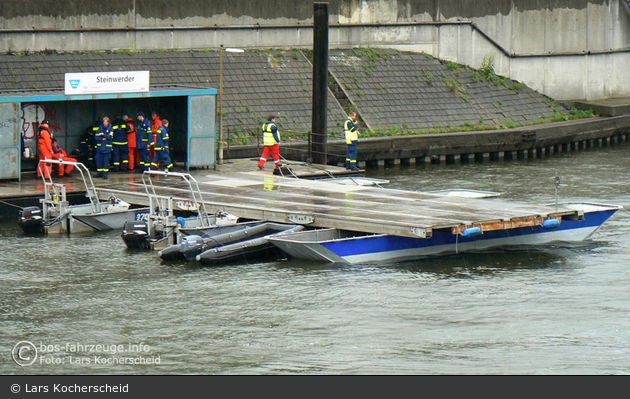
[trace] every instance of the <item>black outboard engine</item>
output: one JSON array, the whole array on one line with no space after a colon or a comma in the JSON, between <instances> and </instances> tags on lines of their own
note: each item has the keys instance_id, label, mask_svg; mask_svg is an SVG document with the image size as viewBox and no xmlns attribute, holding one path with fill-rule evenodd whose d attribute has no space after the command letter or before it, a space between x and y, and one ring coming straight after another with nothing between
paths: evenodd
<instances>
[{"instance_id":1,"label":"black outboard engine","mask_svg":"<svg viewBox=\"0 0 630 399\"><path fill-rule=\"evenodd\" d=\"M204 246L204 241L200 235L188 235L183 237L180 244L175 244L169 245L165 248L159 251L158 254L163 260L171 261L178 260L184 260L193 261L202 250Z\"/></svg>"},{"instance_id":2,"label":"black outboard engine","mask_svg":"<svg viewBox=\"0 0 630 399\"><path fill-rule=\"evenodd\" d=\"M34 206L28 206L20 209L18 216L18 224L22 229L26 233L39 233L43 232L43 216L41 208Z\"/></svg>"},{"instance_id":3,"label":"black outboard engine","mask_svg":"<svg viewBox=\"0 0 630 399\"><path fill-rule=\"evenodd\" d=\"M204 241L201 236L197 235L189 235L182 238L180 252L186 259L190 261L195 260L196 256L202 251L204 245Z\"/></svg>"},{"instance_id":4,"label":"black outboard engine","mask_svg":"<svg viewBox=\"0 0 630 399\"><path fill-rule=\"evenodd\" d=\"M149 234L148 223L144 221L126 221L121 236L123 240L129 249L149 249Z\"/></svg>"}]
</instances>

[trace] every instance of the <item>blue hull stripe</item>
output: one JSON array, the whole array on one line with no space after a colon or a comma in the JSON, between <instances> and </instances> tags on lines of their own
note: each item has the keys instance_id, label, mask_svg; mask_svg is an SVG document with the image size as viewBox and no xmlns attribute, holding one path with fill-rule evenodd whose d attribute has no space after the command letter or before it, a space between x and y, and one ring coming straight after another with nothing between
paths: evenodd
<instances>
[{"instance_id":1,"label":"blue hull stripe","mask_svg":"<svg viewBox=\"0 0 630 399\"><path fill-rule=\"evenodd\" d=\"M563 220L558 228L554 230L548 230L540 226L491 231L485 232L479 236L467 238L462 236L456 236L450 232L438 231L433 231L433 237L429 239L385 235L367 236L351 240L345 240L325 242L321 245L341 257L354 256L438 246L469 243L487 240L510 238L540 234L552 234L556 232L599 227L616 212L616 209L598 212L586 213L584 220Z\"/></svg>"}]
</instances>

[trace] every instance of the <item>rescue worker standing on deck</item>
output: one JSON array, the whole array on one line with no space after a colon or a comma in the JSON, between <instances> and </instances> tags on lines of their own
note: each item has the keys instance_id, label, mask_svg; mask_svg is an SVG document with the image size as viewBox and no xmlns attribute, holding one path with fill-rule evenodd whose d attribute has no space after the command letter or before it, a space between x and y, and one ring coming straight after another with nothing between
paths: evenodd
<instances>
[{"instance_id":1,"label":"rescue worker standing on deck","mask_svg":"<svg viewBox=\"0 0 630 399\"><path fill-rule=\"evenodd\" d=\"M162 125L158 127L156 134L155 147L155 154L152 160L151 165L151 170L157 170L160 162L163 162L165 166L165 171L168 172L172 166L171 160L169 152L169 137L168 130L169 122L166 118L162 120Z\"/></svg>"},{"instance_id":2,"label":"rescue worker standing on deck","mask_svg":"<svg viewBox=\"0 0 630 399\"><path fill-rule=\"evenodd\" d=\"M278 131L276 124L276 117L271 114L266 122L262 125L264 150L259 160L258 167L262 170L270 154L272 155L276 169L280 169L281 165L279 150L280 142L280 134Z\"/></svg>"},{"instance_id":3,"label":"rescue worker standing on deck","mask_svg":"<svg viewBox=\"0 0 630 399\"><path fill-rule=\"evenodd\" d=\"M128 168L130 172L134 170L137 164L138 165L140 160L138 150L136 138L136 131L134 123L131 117L124 115L123 118L127 127L127 134L128 148L129 152L128 157L129 162L128 164Z\"/></svg>"},{"instance_id":4,"label":"rescue worker standing on deck","mask_svg":"<svg viewBox=\"0 0 630 399\"><path fill-rule=\"evenodd\" d=\"M153 110L151 116L150 125L151 123L151 131L154 135L150 139L154 143L155 143L156 140L157 130L162 124L163 123L157 111ZM149 156L149 160L153 160L155 155L155 148L154 144L152 144L151 144Z\"/></svg>"},{"instance_id":5,"label":"rescue worker standing on deck","mask_svg":"<svg viewBox=\"0 0 630 399\"><path fill-rule=\"evenodd\" d=\"M356 166L357 162L357 157L358 137L359 133L357 130L358 123L357 122L357 115L355 111L351 111L344 123L344 135L346 140L347 148L347 153L345 163L345 168L353 171L357 171L360 169Z\"/></svg>"},{"instance_id":6,"label":"rescue worker standing on deck","mask_svg":"<svg viewBox=\"0 0 630 399\"><path fill-rule=\"evenodd\" d=\"M84 158L85 166L88 168L92 168L94 165L94 137L93 126L88 126L81 137L80 144L81 154Z\"/></svg>"},{"instance_id":7,"label":"rescue worker standing on deck","mask_svg":"<svg viewBox=\"0 0 630 399\"><path fill-rule=\"evenodd\" d=\"M119 115L114 115L114 119L112 123L112 128L114 136L113 139L113 163L114 171L126 171L129 163L128 158L129 151L128 148L128 138L127 134L128 130L126 123Z\"/></svg>"},{"instance_id":8,"label":"rescue worker standing on deck","mask_svg":"<svg viewBox=\"0 0 630 399\"><path fill-rule=\"evenodd\" d=\"M139 121L137 128L136 134L137 138L137 144L138 150L140 157L140 164L143 171L147 171L150 169L150 165L149 150L150 146L154 144L152 131L150 122L146 118L143 112L139 111L137 117Z\"/></svg>"},{"instance_id":9,"label":"rescue worker standing on deck","mask_svg":"<svg viewBox=\"0 0 630 399\"><path fill-rule=\"evenodd\" d=\"M52 138L52 133L50 132L49 121L45 119L38 128L38 148L39 160L46 159L53 159ZM45 179L51 178L50 177L52 166L50 163L39 163L37 170L37 176L41 178L42 172Z\"/></svg>"},{"instance_id":10,"label":"rescue worker standing on deck","mask_svg":"<svg viewBox=\"0 0 630 399\"><path fill-rule=\"evenodd\" d=\"M101 177L105 179L108 179L109 166L113 144L112 145L114 135L110 122L109 117L104 117L102 123L97 131L95 135L95 157L97 172L97 177Z\"/></svg>"},{"instance_id":11,"label":"rescue worker standing on deck","mask_svg":"<svg viewBox=\"0 0 630 399\"><path fill-rule=\"evenodd\" d=\"M64 149L59 146L57 140L53 137L52 142L53 158L61 161L63 160L73 162L78 162L75 158L68 157L67 153ZM74 165L69 164L63 165L65 164L58 164L58 177L68 176L69 178L71 172L74 168Z\"/></svg>"}]
</instances>

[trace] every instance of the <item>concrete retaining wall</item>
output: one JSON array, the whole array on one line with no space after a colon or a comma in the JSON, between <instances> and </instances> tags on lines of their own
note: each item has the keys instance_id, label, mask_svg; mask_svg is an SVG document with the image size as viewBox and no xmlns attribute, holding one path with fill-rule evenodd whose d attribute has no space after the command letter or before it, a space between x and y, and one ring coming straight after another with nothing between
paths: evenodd
<instances>
[{"instance_id":1,"label":"concrete retaining wall","mask_svg":"<svg viewBox=\"0 0 630 399\"><path fill-rule=\"evenodd\" d=\"M494 54L496 71L500 74L525 83L532 88L559 100L594 99L629 96L630 62L630 8L625 0L491 0L483 2L468 0L329 0L330 47L373 46L428 53L436 57L479 68L486 56ZM83 0L64 2L50 0L0 1L0 50L17 52L54 50L63 51L189 49L215 48L223 44L234 47L312 47L313 3L305 0L276 0L254 2L241 0L194 1L186 0L113 0L106 2Z\"/></svg>"},{"instance_id":2,"label":"concrete retaining wall","mask_svg":"<svg viewBox=\"0 0 630 399\"><path fill-rule=\"evenodd\" d=\"M630 135L630 115L614 117L589 119L502 130L478 131L472 132L381 137L360 139L358 161L360 166L368 165L409 164L430 162L435 163L448 163L521 158L532 158L547 154L576 150L629 141ZM282 143L281 154L286 159L305 162L308 157L308 148L306 143ZM256 146L237 146L224 150L224 160L260 157L261 148ZM333 154L339 154L339 148L344 146L343 141L328 141L328 164L343 166L345 159Z\"/></svg>"}]
</instances>

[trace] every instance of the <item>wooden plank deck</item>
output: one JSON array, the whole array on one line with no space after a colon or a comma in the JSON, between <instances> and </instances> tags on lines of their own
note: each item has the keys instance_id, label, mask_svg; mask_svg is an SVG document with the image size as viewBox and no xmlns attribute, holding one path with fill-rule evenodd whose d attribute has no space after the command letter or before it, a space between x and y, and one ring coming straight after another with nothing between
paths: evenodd
<instances>
[{"instance_id":1,"label":"wooden plank deck","mask_svg":"<svg viewBox=\"0 0 630 399\"><path fill-rule=\"evenodd\" d=\"M307 180L273 175L256 171L235 171L227 174L197 172L192 174L199 184L204 202L209 212L225 211L246 219L257 219L276 222L288 222L295 221L315 227L330 227L379 234L389 234L413 237L431 236L433 230L461 231L465 226L484 225L493 229L515 227L525 223L540 224L544 218L574 215L576 211L559 209L557 213L555 207L530 204L493 198L473 199L369 186L341 184L323 180ZM140 205L148 205L143 184L135 182L122 189L113 187L97 189L102 199L115 195L128 202ZM177 177L159 176L155 181L157 193L181 199L190 198L188 187L181 184Z\"/></svg>"},{"instance_id":2,"label":"wooden plank deck","mask_svg":"<svg viewBox=\"0 0 630 399\"><path fill-rule=\"evenodd\" d=\"M296 222L315 227L329 227L378 234L388 234L412 237L429 237L434 230L443 230L455 233L474 225L488 230L507 229L519 226L537 225L547 218L579 217L576 211L548 206L504 200L500 198L469 198L387 188L371 185L340 184L322 178L337 177L349 177L348 172L343 168L297 163L289 165L294 172L285 176L274 175L271 170L258 171L255 159L233 160L213 170L203 170L190 172L198 184L208 212L225 211L242 218L278 222ZM110 173L110 180L94 179L99 198L104 200L116 196L132 204L144 206L149 204L141 173ZM191 198L189 187L175 173L170 176L153 176L157 193L183 200ZM42 180L33 178L19 182L3 182L0 197L9 198L30 195L44 196ZM76 177L54 180L66 184L68 192L84 192L84 184ZM311 179L289 177L294 175Z\"/></svg>"}]
</instances>

